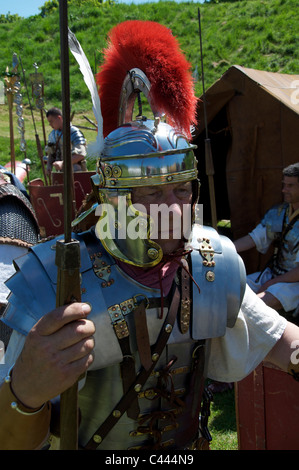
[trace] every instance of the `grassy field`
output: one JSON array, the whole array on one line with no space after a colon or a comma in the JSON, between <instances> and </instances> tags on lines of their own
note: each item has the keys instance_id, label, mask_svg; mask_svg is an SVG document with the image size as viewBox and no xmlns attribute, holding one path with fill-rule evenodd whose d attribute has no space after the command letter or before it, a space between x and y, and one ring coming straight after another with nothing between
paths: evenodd
<instances>
[{"instance_id":1,"label":"grassy field","mask_svg":"<svg viewBox=\"0 0 299 470\"><path fill-rule=\"evenodd\" d=\"M235 401L234 390L213 395L214 397L211 406L211 415L209 423L209 429L212 436L211 446L211 450L238 450L238 444L237 429L235 409Z\"/></svg>"}]
</instances>

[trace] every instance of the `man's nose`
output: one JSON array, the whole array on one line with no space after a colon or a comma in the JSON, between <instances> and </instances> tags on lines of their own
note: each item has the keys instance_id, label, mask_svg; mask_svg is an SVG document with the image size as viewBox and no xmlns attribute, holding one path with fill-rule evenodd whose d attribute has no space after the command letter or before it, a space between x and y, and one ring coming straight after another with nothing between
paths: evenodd
<instances>
[{"instance_id":1,"label":"man's nose","mask_svg":"<svg viewBox=\"0 0 299 470\"><path fill-rule=\"evenodd\" d=\"M179 206L180 200L179 200L174 192L175 191L170 191L166 193L164 201L167 205L171 205L176 204Z\"/></svg>"}]
</instances>

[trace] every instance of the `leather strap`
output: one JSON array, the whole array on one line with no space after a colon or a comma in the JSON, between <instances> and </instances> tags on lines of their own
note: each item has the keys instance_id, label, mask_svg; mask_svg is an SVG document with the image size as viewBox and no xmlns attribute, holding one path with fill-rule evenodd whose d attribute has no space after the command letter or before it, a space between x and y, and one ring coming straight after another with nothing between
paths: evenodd
<instances>
[{"instance_id":1,"label":"leather strap","mask_svg":"<svg viewBox=\"0 0 299 470\"><path fill-rule=\"evenodd\" d=\"M128 391L130 387L136 378L135 363L134 357L130 354L124 354L122 364L121 362L120 367L124 395ZM127 413L128 417L132 419L136 419L140 411L137 398L131 402L129 408L128 406ZM129 342L129 338L126 338L128 344ZM123 352L124 353L124 349Z\"/></svg>"},{"instance_id":2,"label":"leather strap","mask_svg":"<svg viewBox=\"0 0 299 470\"><path fill-rule=\"evenodd\" d=\"M205 353L205 340L199 340L196 344L192 353L192 357L190 382L188 384L188 391L184 399L185 406L182 418L178 417L179 425L175 438L175 441L178 448L183 448L186 446L186 442L192 442L197 434L199 425L199 419L205 379L204 375ZM206 429L207 422L203 423ZM187 415L189 419L185 419Z\"/></svg>"},{"instance_id":3,"label":"leather strap","mask_svg":"<svg viewBox=\"0 0 299 470\"><path fill-rule=\"evenodd\" d=\"M188 332L190 324L190 308L191 304L190 285L190 279L189 268L188 263L185 258L181 258L181 263L182 267L181 272L181 306L179 316L179 325L181 333L184 334Z\"/></svg>"},{"instance_id":4,"label":"leather strap","mask_svg":"<svg viewBox=\"0 0 299 470\"><path fill-rule=\"evenodd\" d=\"M129 407L130 403L135 399L153 370L167 342L170 335L177 315L180 299L180 294L178 288L176 287L169 311L159 335L158 339L152 351L152 362L149 369L142 368L139 374L127 393L122 398L107 418L97 430L87 444L84 449L89 450L95 450Z\"/></svg>"},{"instance_id":5,"label":"leather strap","mask_svg":"<svg viewBox=\"0 0 299 470\"><path fill-rule=\"evenodd\" d=\"M144 368L144 369L148 370L152 363L151 354L151 350L148 331L147 324L145 304L145 301L142 301L134 311L134 318L135 324L137 345L141 364Z\"/></svg>"},{"instance_id":6,"label":"leather strap","mask_svg":"<svg viewBox=\"0 0 299 470\"><path fill-rule=\"evenodd\" d=\"M280 253L285 239L288 233L292 228L299 218L299 213L293 217L293 218L287 225L286 220L286 219L289 213L289 207L288 205L285 211L283 220L282 231L279 238L275 243L275 248L273 256L273 265L272 269L273 273L277 275L283 274L287 271L284 269L282 270L277 263L279 262ZM295 251L295 246L294 249Z\"/></svg>"},{"instance_id":7,"label":"leather strap","mask_svg":"<svg viewBox=\"0 0 299 470\"><path fill-rule=\"evenodd\" d=\"M123 356L123 360L120 365L121 374L124 394L127 392L134 381L136 377L135 365L135 361L132 355L130 347L129 329L126 321L123 319L119 322L114 324L113 327L121 349ZM135 420L138 415L140 410L139 409L138 400L136 399L130 403L130 405L127 410L127 416Z\"/></svg>"}]
</instances>

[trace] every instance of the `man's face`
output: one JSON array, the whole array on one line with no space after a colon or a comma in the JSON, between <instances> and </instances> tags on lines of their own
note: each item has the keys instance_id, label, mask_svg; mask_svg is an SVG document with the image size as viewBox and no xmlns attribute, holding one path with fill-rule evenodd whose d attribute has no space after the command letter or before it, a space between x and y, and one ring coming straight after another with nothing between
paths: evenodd
<instances>
[{"instance_id":1,"label":"man's face","mask_svg":"<svg viewBox=\"0 0 299 470\"><path fill-rule=\"evenodd\" d=\"M47 118L48 121L51 127L55 130L62 130L63 126L63 121L62 116L58 115L59 116L49 115Z\"/></svg>"},{"instance_id":2,"label":"man's face","mask_svg":"<svg viewBox=\"0 0 299 470\"><path fill-rule=\"evenodd\" d=\"M293 208L296 209L299 207L299 182L297 177L292 177L284 176L283 179L283 186L282 190L284 197L284 201L289 203L292 204Z\"/></svg>"},{"instance_id":3,"label":"man's face","mask_svg":"<svg viewBox=\"0 0 299 470\"><path fill-rule=\"evenodd\" d=\"M148 215L151 215L158 225L151 239L157 242L162 248L164 254L169 254L175 251L182 246L183 233L186 227L186 223L184 215L189 214L189 221L191 220L192 186L192 182L184 182L182 183L174 183L157 186L152 186L136 188L132 189L132 200L133 204L142 204L146 209ZM171 211L166 209L171 207Z\"/></svg>"}]
</instances>

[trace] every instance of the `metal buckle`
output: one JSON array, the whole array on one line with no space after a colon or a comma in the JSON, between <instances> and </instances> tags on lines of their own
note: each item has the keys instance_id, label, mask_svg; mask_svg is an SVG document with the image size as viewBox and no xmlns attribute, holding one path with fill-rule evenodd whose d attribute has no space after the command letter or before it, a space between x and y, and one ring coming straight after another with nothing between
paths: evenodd
<instances>
[{"instance_id":1,"label":"metal buckle","mask_svg":"<svg viewBox=\"0 0 299 470\"><path fill-rule=\"evenodd\" d=\"M136 307L138 305L144 300L148 301L147 302L146 307L145 305L145 309L149 308L149 300L145 295L141 294L136 294L138 295L133 296L133 300ZM142 299L138 300L139 296Z\"/></svg>"}]
</instances>

